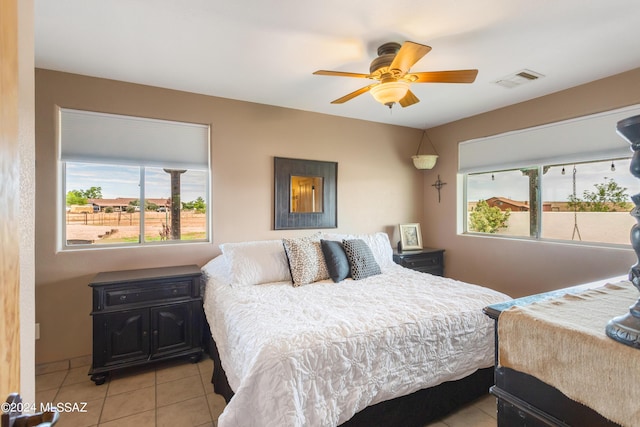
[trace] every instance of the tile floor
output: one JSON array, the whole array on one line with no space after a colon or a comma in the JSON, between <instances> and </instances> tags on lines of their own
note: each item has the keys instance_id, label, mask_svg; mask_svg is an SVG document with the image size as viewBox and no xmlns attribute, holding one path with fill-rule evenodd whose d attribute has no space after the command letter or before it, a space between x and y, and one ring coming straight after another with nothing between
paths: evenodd
<instances>
[{"instance_id":1,"label":"tile floor","mask_svg":"<svg viewBox=\"0 0 640 427\"><path fill-rule=\"evenodd\" d=\"M185 360L159 363L147 368L128 369L114 372L104 385L96 386L87 375L89 369L89 365L59 370L54 368L40 369L36 378L36 405L40 402L86 402L86 412L63 412L56 427L159 427L166 426L177 427L213 427L225 404L223 397L214 393L210 380L214 364L206 356L198 364L192 364Z\"/></svg>"},{"instance_id":2,"label":"tile floor","mask_svg":"<svg viewBox=\"0 0 640 427\"><path fill-rule=\"evenodd\" d=\"M497 413L496 400L492 395L488 395L479 399L438 421L430 424L426 427L497 427Z\"/></svg>"},{"instance_id":3,"label":"tile floor","mask_svg":"<svg viewBox=\"0 0 640 427\"><path fill-rule=\"evenodd\" d=\"M104 385L96 386L87 375L90 366L77 366L65 364L52 364L36 369L36 398L38 407L41 402L86 403L85 412L64 412L55 427L161 427L165 426L196 427L216 427L217 418L224 408L225 400L214 392L210 381L213 368L213 362L206 357L196 365L184 360L156 364L148 368L138 368L114 372ZM497 426L495 399L488 395L427 427L493 427Z\"/></svg>"}]
</instances>

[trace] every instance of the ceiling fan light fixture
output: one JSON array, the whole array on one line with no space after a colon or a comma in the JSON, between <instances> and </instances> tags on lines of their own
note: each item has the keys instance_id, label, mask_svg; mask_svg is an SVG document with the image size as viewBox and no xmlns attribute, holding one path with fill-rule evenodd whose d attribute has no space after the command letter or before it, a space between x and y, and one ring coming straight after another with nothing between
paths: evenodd
<instances>
[{"instance_id":1,"label":"ceiling fan light fixture","mask_svg":"<svg viewBox=\"0 0 640 427\"><path fill-rule=\"evenodd\" d=\"M398 102L405 97L410 87L410 83L404 80L397 80L395 81L383 82L371 88L370 91L375 100L382 104L387 105L390 109L393 104Z\"/></svg>"},{"instance_id":2,"label":"ceiling fan light fixture","mask_svg":"<svg viewBox=\"0 0 640 427\"><path fill-rule=\"evenodd\" d=\"M394 103L399 103L404 109L421 101L409 89L410 83L473 83L478 73L477 69L439 71L431 72L413 72L409 74L410 69L431 50L431 47L406 40L402 45L394 42L384 44L378 48L378 56L370 63L370 74L323 70L316 70L313 75L337 76L368 79L379 81L354 91L331 102L333 104L342 104L366 92L370 92L376 101L391 108ZM526 74L524 78L528 78L530 74Z\"/></svg>"}]
</instances>

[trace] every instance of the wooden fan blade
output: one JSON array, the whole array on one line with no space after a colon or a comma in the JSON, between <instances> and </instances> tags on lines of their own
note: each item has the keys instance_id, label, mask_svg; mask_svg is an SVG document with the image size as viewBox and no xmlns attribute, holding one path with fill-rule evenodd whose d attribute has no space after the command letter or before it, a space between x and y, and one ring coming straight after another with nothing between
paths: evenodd
<instances>
[{"instance_id":1,"label":"wooden fan blade","mask_svg":"<svg viewBox=\"0 0 640 427\"><path fill-rule=\"evenodd\" d=\"M359 89L342 97L335 100L330 103L332 104L341 104L354 98L362 94L367 92L373 87L379 84L380 83L376 83Z\"/></svg>"},{"instance_id":2,"label":"wooden fan blade","mask_svg":"<svg viewBox=\"0 0 640 427\"><path fill-rule=\"evenodd\" d=\"M408 76L411 81L415 83L471 83L475 81L478 71L477 69L471 69L467 70L456 70L446 71L424 72L412 73ZM413 76L417 77L414 81Z\"/></svg>"},{"instance_id":3,"label":"wooden fan blade","mask_svg":"<svg viewBox=\"0 0 640 427\"><path fill-rule=\"evenodd\" d=\"M399 50L388 69L393 69L400 70L404 74L408 72L411 67L431 50L431 47L409 41L406 41Z\"/></svg>"},{"instance_id":4,"label":"wooden fan blade","mask_svg":"<svg viewBox=\"0 0 640 427\"><path fill-rule=\"evenodd\" d=\"M366 74L357 73L343 72L335 71L319 70L313 73L315 75L336 76L362 78L370 78L370 75Z\"/></svg>"},{"instance_id":5,"label":"wooden fan blade","mask_svg":"<svg viewBox=\"0 0 640 427\"><path fill-rule=\"evenodd\" d=\"M405 96L399 102L400 105L404 108L419 102L421 101L409 90L408 90Z\"/></svg>"}]
</instances>

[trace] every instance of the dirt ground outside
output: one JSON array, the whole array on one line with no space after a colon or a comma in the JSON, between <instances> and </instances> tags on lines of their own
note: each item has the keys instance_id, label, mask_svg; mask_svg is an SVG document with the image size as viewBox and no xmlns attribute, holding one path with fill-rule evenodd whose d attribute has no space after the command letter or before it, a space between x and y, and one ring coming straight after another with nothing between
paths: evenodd
<instances>
[{"instance_id":1,"label":"dirt ground outside","mask_svg":"<svg viewBox=\"0 0 640 427\"><path fill-rule=\"evenodd\" d=\"M630 244L630 229L637 221L627 212L577 212L577 228L575 233L574 212L544 212L542 216L543 226L542 238L547 239L622 244ZM138 240L140 212L129 213L123 212L105 213L67 213L67 240L98 244L103 243L134 242ZM206 215L184 210L181 214L181 234L183 240L206 238ZM163 227L171 224L169 212L145 212L145 240L160 240ZM501 230L498 234L529 237L529 212L512 212L509 219L509 227L505 230Z\"/></svg>"},{"instance_id":2,"label":"dirt ground outside","mask_svg":"<svg viewBox=\"0 0 640 427\"><path fill-rule=\"evenodd\" d=\"M109 213L100 212L96 213L66 213L66 236L68 243L93 243L97 244L104 243L134 242L138 241L140 226L140 212L129 213L123 212L117 212ZM189 211L181 211L181 240L206 239L206 214ZM144 233L146 241L162 239L163 235L167 235L165 227L172 225L170 212L156 212L146 211L144 215L145 229Z\"/></svg>"}]
</instances>

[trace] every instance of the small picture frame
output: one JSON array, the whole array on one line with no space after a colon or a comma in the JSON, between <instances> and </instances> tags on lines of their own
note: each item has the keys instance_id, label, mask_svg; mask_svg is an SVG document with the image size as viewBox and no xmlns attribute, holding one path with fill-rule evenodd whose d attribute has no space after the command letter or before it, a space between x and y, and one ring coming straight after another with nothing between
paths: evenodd
<instances>
[{"instance_id":1,"label":"small picture frame","mask_svg":"<svg viewBox=\"0 0 640 427\"><path fill-rule=\"evenodd\" d=\"M422 249L422 242L420 224L418 223L412 223L408 224L400 224L399 227L401 243L402 250L417 250Z\"/></svg>"}]
</instances>

